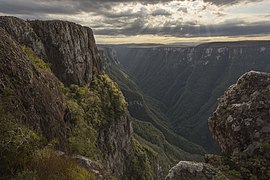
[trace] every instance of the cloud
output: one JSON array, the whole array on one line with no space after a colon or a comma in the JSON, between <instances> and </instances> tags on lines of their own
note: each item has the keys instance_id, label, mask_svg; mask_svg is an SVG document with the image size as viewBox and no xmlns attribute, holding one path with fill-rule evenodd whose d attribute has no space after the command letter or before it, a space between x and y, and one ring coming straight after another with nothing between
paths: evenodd
<instances>
[{"instance_id":1,"label":"cloud","mask_svg":"<svg viewBox=\"0 0 270 180\"><path fill-rule=\"evenodd\" d=\"M208 2L218 5L231 5L239 3L250 3L264 1L262 0L204 0L204 2Z\"/></svg>"},{"instance_id":2,"label":"cloud","mask_svg":"<svg viewBox=\"0 0 270 180\"><path fill-rule=\"evenodd\" d=\"M0 13L7 15L14 15L26 19L62 19L71 21L92 27L96 35L105 35L109 36L124 35L124 36L157 34L157 35L181 37L195 37L218 36L237 36L244 35L251 36L257 34L270 34L270 21L262 21L262 18L252 22L240 20L225 20L234 15L222 10L224 6L228 7L237 3L258 2L263 0L203 0L171 0L75 0L0 0ZM266 13L265 17L270 17Z\"/></svg>"},{"instance_id":3,"label":"cloud","mask_svg":"<svg viewBox=\"0 0 270 180\"><path fill-rule=\"evenodd\" d=\"M172 15L170 12L164 9L158 9L154 10L151 14L153 16L168 16Z\"/></svg>"},{"instance_id":4,"label":"cloud","mask_svg":"<svg viewBox=\"0 0 270 180\"><path fill-rule=\"evenodd\" d=\"M178 10L179 12L188 13L187 7L182 7L178 8Z\"/></svg>"},{"instance_id":5,"label":"cloud","mask_svg":"<svg viewBox=\"0 0 270 180\"><path fill-rule=\"evenodd\" d=\"M270 21L265 21L250 23L240 20L235 20L239 23L233 23L230 21L226 21L222 23L211 25L194 24L194 22L190 22L183 24L179 24L173 27L168 23L162 27L155 27L147 26L144 21L138 20L133 22L133 24L121 29L100 30L94 31L98 35L122 35L131 36L140 34L141 35L150 35L148 34L159 35L181 37L196 37L219 36L250 36L262 34L262 35L266 34L270 34Z\"/></svg>"},{"instance_id":6,"label":"cloud","mask_svg":"<svg viewBox=\"0 0 270 180\"><path fill-rule=\"evenodd\" d=\"M13 14L40 14L44 13L57 14L74 14L82 12L96 12L102 10L106 10L110 9L115 5L121 3L133 3L152 4L172 2L173 0L75 0L77 1L71 0L0 0L0 12L4 13ZM263 1L261 0L204 0L204 1L219 5L240 3L241 2L250 2ZM186 9L182 9L183 12L186 12ZM184 0L174 0L176 1L186 1ZM197 0L190 0L195 1Z\"/></svg>"}]
</instances>

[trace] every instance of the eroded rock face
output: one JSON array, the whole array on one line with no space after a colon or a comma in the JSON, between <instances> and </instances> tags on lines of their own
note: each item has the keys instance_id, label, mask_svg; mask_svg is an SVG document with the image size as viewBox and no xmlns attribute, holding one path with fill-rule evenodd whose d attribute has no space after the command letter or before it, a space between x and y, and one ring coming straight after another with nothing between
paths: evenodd
<instances>
[{"instance_id":1,"label":"eroded rock face","mask_svg":"<svg viewBox=\"0 0 270 180\"><path fill-rule=\"evenodd\" d=\"M188 161L181 161L169 171L169 173L166 178L168 180L210 180L219 175L219 174L218 170L215 169L209 165L204 163L200 163Z\"/></svg>"},{"instance_id":2,"label":"eroded rock face","mask_svg":"<svg viewBox=\"0 0 270 180\"><path fill-rule=\"evenodd\" d=\"M66 85L72 84L83 85L89 85L92 79L93 74L101 71L101 63L92 30L88 27L84 27L74 23L63 21L54 20L56 21L32 21L30 22L35 32L40 38L44 45L47 57L46 61L52 64L52 69L55 75Z\"/></svg>"},{"instance_id":3,"label":"eroded rock face","mask_svg":"<svg viewBox=\"0 0 270 180\"><path fill-rule=\"evenodd\" d=\"M2 16L0 19L0 26L4 29L17 41L21 44L27 45L33 49L37 55L41 57L45 61L50 63L53 73L66 85L74 84L82 86L85 85L89 85L92 79L93 73L101 73L101 62L95 42L92 30L89 28L71 22L61 21L25 21L21 19L13 17Z\"/></svg>"},{"instance_id":4,"label":"eroded rock face","mask_svg":"<svg viewBox=\"0 0 270 180\"><path fill-rule=\"evenodd\" d=\"M7 32L0 27L0 99L0 103L5 110L10 112L15 115L20 123L26 124L30 129L34 129L49 141L55 139L60 143L58 148L66 152L68 151L66 127L64 120L66 108L62 92L58 85L58 79L50 73L45 71L42 73L32 64L20 47L18 43L14 41Z\"/></svg>"},{"instance_id":5,"label":"eroded rock face","mask_svg":"<svg viewBox=\"0 0 270 180\"><path fill-rule=\"evenodd\" d=\"M269 143L270 141L270 92L270 74L252 71L245 74L238 80L236 84L232 85L218 101L218 106L216 110L209 119L209 127L214 137L219 143L223 151L224 152L230 155L235 151L242 152L246 152L251 155L262 143Z\"/></svg>"}]
</instances>

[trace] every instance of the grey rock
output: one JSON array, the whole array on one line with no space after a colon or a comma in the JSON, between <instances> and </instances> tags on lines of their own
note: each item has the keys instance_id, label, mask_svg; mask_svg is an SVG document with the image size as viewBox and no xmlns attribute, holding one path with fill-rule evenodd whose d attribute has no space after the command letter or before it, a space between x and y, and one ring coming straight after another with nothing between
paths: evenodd
<instances>
[{"instance_id":1,"label":"grey rock","mask_svg":"<svg viewBox=\"0 0 270 180\"><path fill-rule=\"evenodd\" d=\"M79 164L86 169L91 172L95 174L96 174L97 177L95 178L100 179L106 179L106 172L104 168L98 163L86 157L78 155L73 155L72 158L73 159Z\"/></svg>"},{"instance_id":2,"label":"grey rock","mask_svg":"<svg viewBox=\"0 0 270 180\"><path fill-rule=\"evenodd\" d=\"M212 179L219 174L219 171L209 165L204 163L200 163L188 161L180 161L177 165L170 169L169 173L166 177L167 180L208 180Z\"/></svg>"},{"instance_id":3,"label":"grey rock","mask_svg":"<svg viewBox=\"0 0 270 180\"><path fill-rule=\"evenodd\" d=\"M224 152L230 155L236 150L241 152L246 151L252 153L254 148L254 144L258 139L262 143L269 143L270 139L270 121L269 110L270 106L269 102L270 98L270 90L269 86L270 82L270 74L252 71L243 75L237 82L229 88L219 100L217 109L209 119L209 127L214 137L219 143L223 151ZM226 125L230 119L232 115L234 118L231 126L226 126ZM244 97L250 97L248 98L242 98Z\"/></svg>"}]
</instances>

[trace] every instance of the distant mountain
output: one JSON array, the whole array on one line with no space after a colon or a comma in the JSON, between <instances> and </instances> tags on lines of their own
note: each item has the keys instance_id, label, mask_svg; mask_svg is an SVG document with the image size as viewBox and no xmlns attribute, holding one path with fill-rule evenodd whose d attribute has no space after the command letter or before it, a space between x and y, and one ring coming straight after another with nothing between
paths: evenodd
<instances>
[{"instance_id":1,"label":"distant mountain","mask_svg":"<svg viewBox=\"0 0 270 180\"><path fill-rule=\"evenodd\" d=\"M201 44L195 47L157 47L145 48L125 46L114 46L118 55L120 63L146 95L162 103L166 107L161 110L170 120L170 127L174 129L176 133L182 135L188 139L203 146L207 151L216 151L217 147L210 134L208 129L207 122L208 117L215 109L217 100L229 86L235 82L241 75L250 70L254 70L270 72L270 41L244 41L242 42L214 43Z\"/></svg>"}]
</instances>

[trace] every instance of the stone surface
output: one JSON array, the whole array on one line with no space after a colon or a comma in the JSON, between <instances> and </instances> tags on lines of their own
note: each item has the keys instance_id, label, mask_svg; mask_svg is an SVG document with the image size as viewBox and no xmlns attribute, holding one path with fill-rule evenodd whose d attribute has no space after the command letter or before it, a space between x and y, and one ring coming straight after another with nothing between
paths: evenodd
<instances>
[{"instance_id":1,"label":"stone surface","mask_svg":"<svg viewBox=\"0 0 270 180\"><path fill-rule=\"evenodd\" d=\"M261 144L270 142L270 115L269 111L270 107L270 74L252 71L250 71L242 76L237 82L236 84L232 85L218 101L218 106L216 110L209 119L209 126L214 138L218 141L223 151L224 152L230 155L235 151L241 152L246 151L250 154Z\"/></svg>"},{"instance_id":2,"label":"stone surface","mask_svg":"<svg viewBox=\"0 0 270 180\"><path fill-rule=\"evenodd\" d=\"M177 165L170 169L169 173L166 178L168 180L210 180L212 179L219 174L218 170L215 169L209 165L204 163L200 163L188 161L180 161Z\"/></svg>"}]
</instances>

